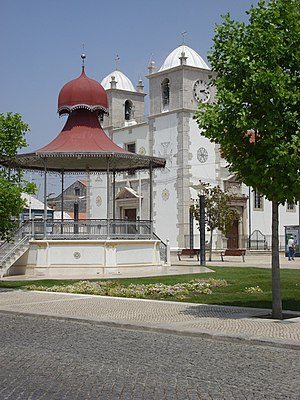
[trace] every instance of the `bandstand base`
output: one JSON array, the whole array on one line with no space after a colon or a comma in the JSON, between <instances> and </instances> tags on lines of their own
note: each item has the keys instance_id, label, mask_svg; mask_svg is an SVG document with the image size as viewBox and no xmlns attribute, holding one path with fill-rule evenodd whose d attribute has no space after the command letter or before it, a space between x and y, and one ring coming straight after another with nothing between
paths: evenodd
<instances>
[{"instance_id":1,"label":"bandstand base","mask_svg":"<svg viewBox=\"0 0 300 400\"><path fill-rule=\"evenodd\" d=\"M136 269L137 271L142 268L151 270L162 267L159 250L160 242L156 240L32 240L29 244L29 248L14 264L9 271L9 275L24 275L29 277L42 278L64 277L65 278L78 278L83 279L93 277L102 277L129 273Z\"/></svg>"}]
</instances>

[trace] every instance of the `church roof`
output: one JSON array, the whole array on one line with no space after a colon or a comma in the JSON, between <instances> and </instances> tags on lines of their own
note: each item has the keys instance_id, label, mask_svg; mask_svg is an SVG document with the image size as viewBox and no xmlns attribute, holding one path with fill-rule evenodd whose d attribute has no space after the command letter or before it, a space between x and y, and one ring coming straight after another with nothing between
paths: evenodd
<instances>
[{"instance_id":1,"label":"church roof","mask_svg":"<svg viewBox=\"0 0 300 400\"><path fill-rule=\"evenodd\" d=\"M114 77L116 84L116 89L121 90L136 92L136 90L133 85L129 78L119 70L115 70L109 74L102 80L101 84L106 90L111 88L111 86L110 82L112 81L112 77Z\"/></svg>"},{"instance_id":2,"label":"church roof","mask_svg":"<svg viewBox=\"0 0 300 400\"><path fill-rule=\"evenodd\" d=\"M207 64L197 52L191 48L185 45L181 45L175 49L168 55L163 64L159 70L159 72L176 67L180 65L180 58L183 54L184 52L184 56L187 57L186 64L195 67L205 69L210 69L208 65Z\"/></svg>"},{"instance_id":3,"label":"church roof","mask_svg":"<svg viewBox=\"0 0 300 400\"><path fill-rule=\"evenodd\" d=\"M127 186L125 186L125 187L121 189L119 193L117 194L116 199L117 200L123 199L134 198L135 199L140 197L138 193L132 188Z\"/></svg>"}]
</instances>

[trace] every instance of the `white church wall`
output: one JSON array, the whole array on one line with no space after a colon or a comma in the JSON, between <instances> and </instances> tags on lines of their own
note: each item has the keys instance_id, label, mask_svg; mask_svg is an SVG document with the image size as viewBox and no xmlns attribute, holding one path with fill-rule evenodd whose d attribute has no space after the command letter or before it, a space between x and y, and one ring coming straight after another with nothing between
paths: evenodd
<instances>
[{"instance_id":1,"label":"white church wall","mask_svg":"<svg viewBox=\"0 0 300 400\"><path fill-rule=\"evenodd\" d=\"M190 162L191 168L191 176L192 184L198 184L200 180L214 186L216 185L216 164L215 145L202 135L197 125L196 121L192 119L190 121L190 148L191 158Z\"/></svg>"},{"instance_id":2,"label":"white church wall","mask_svg":"<svg viewBox=\"0 0 300 400\"><path fill-rule=\"evenodd\" d=\"M89 195L89 205L90 209L89 212L91 219L107 219L107 202L106 179L106 174L90 174Z\"/></svg>"},{"instance_id":3,"label":"white church wall","mask_svg":"<svg viewBox=\"0 0 300 400\"><path fill-rule=\"evenodd\" d=\"M119 129L113 131L113 141L118 145L124 149L127 143L136 143L136 153L143 155L150 155L149 150L148 133L149 129L147 124L141 124L130 127Z\"/></svg>"},{"instance_id":4,"label":"white church wall","mask_svg":"<svg viewBox=\"0 0 300 400\"><path fill-rule=\"evenodd\" d=\"M264 197L262 203L262 208L258 210L254 208L254 193L252 188L249 193L249 187L243 185L243 193L248 197L247 206L247 212L248 226L251 225L251 230L250 234L257 230L261 231L262 234L269 237L269 241L272 234L272 203ZM283 237L285 233L285 225L297 225L299 221L299 208L298 204L295 205L293 210L288 210L287 204L279 205L279 235ZM250 207L249 204L249 196L250 198ZM250 219L250 225L249 222L249 217Z\"/></svg>"},{"instance_id":5,"label":"white church wall","mask_svg":"<svg viewBox=\"0 0 300 400\"><path fill-rule=\"evenodd\" d=\"M177 190L176 186L177 174L177 163L176 159L177 147L177 116L174 114L168 114L155 119L154 123L153 144L154 156L166 158L166 166L164 170L155 170L154 189L154 229L160 238L164 240L169 239L171 247L176 245L178 232L177 221Z\"/></svg>"}]
</instances>

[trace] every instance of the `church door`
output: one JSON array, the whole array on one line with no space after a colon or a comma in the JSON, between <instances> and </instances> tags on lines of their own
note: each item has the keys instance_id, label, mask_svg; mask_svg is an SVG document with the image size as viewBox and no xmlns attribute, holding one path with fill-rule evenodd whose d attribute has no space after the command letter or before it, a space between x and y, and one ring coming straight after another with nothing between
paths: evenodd
<instances>
[{"instance_id":1,"label":"church door","mask_svg":"<svg viewBox=\"0 0 300 400\"><path fill-rule=\"evenodd\" d=\"M136 209L125 209L124 211L124 215L125 219L130 220L136 220Z\"/></svg>"},{"instance_id":2,"label":"church door","mask_svg":"<svg viewBox=\"0 0 300 400\"><path fill-rule=\"evenodd\" d=\"M125 209L124 212L125 219L129 221L136 221L136 217L137 213L136 214L136 209ZM126 232L130 234L137 234L136 223L128 222L126 225Z\"/></svg>"},{"instance_id":3,"label":"church door","mask_svg":"<svg viewBox=\"0 0 300 400\"><path fill-rule=\"evenodd\" d=\"M239 247L239 242L238 227L239 221L237 220L235 220L231 229L228 235L227 247L228 249L237 248Z\"/></svg>"}]
</instances>

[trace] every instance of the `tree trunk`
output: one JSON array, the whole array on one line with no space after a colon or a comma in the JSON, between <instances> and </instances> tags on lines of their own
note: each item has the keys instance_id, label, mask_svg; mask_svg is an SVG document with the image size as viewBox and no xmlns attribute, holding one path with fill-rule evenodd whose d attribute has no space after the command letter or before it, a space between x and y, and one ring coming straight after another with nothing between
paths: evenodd
<instances>
[{"instance_id":1,"label":"tree trunk","mask_svg":"<svg viewBox=\"0 0 300 400\"><path fill-rule=\"evenodd\" d=\"M209 261L212 261L212 243L213 245L212 241L213 235L213 230L211 230L210 233L210 238L209 253Z\"/></svg>"},{"instance_id":2,"label":"tree trunk","mask_svg":"<svg viewBox=\"0 0 300 400\"><path fill-rule=\"evenodd\" d=\"M278 210L279 205L277 201L272 201L272 318L277 319L282 319L282 306L280 284L280 274L279 253L279 244L278 227L279 225Z\"/></svg>"}]
</instances>

